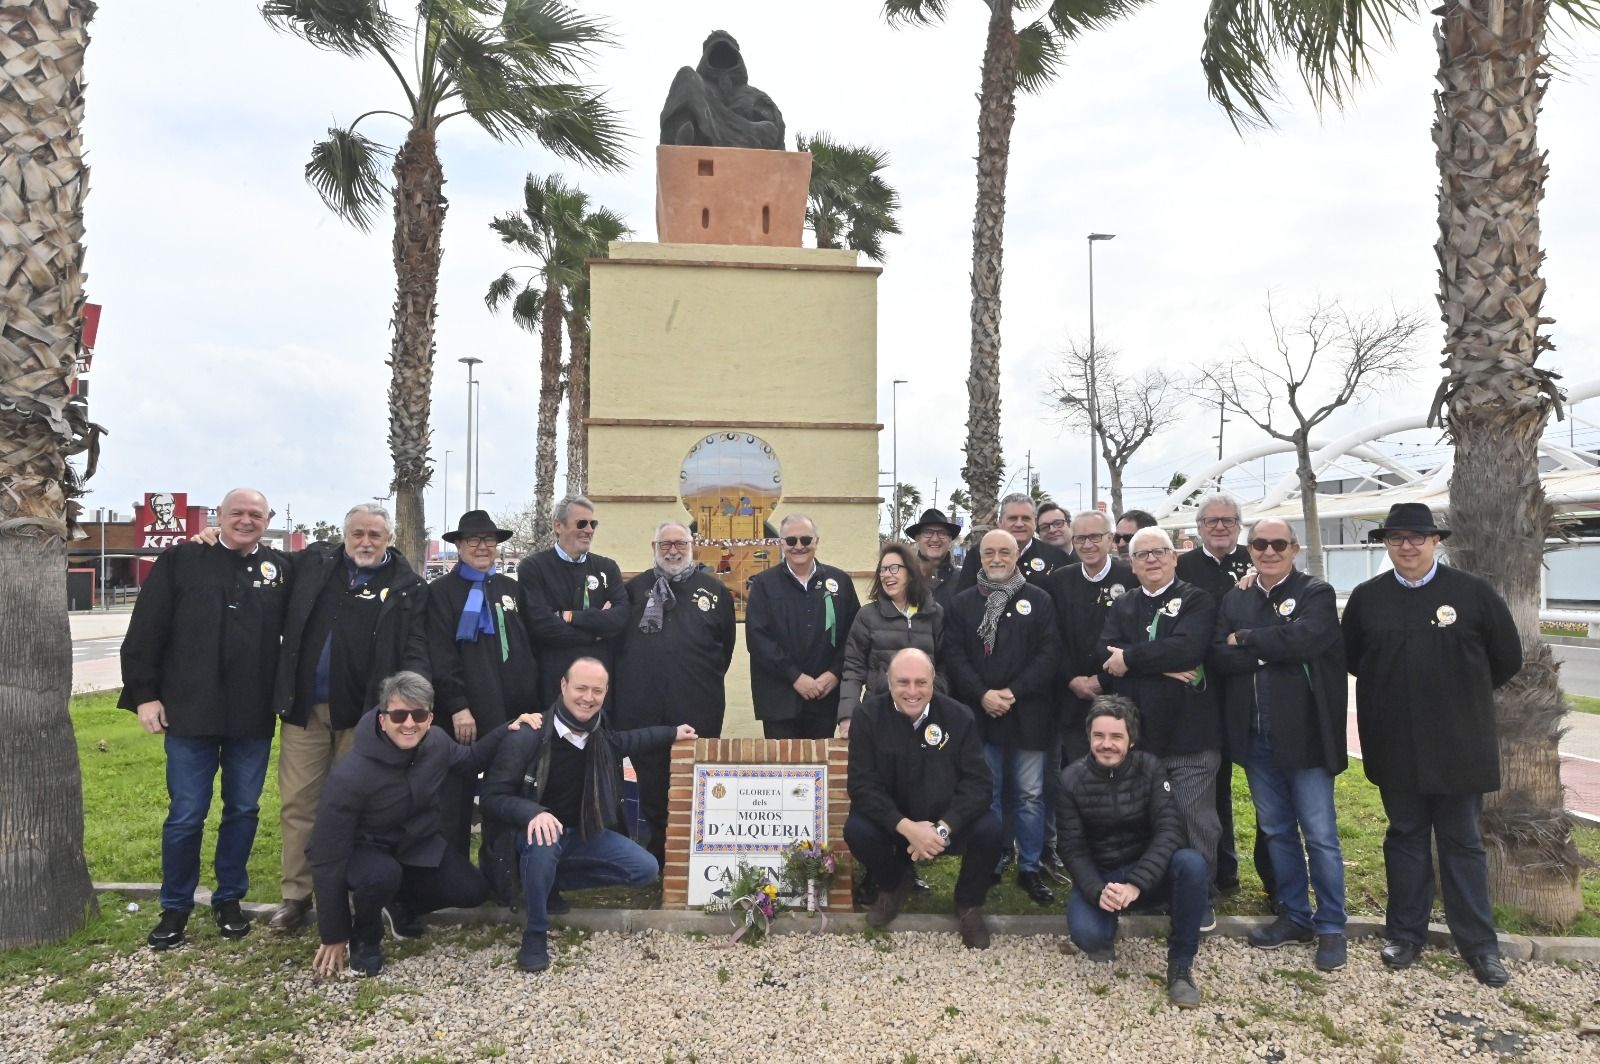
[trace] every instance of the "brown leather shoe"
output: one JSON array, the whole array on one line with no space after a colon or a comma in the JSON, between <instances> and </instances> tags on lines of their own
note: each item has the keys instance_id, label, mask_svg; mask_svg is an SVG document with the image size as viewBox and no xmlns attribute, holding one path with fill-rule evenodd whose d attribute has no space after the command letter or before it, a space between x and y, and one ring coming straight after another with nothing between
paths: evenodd
<instances>
[{"instance_id":1,"label":"brown leather shoe","mask_svg":"<svg viewBox=\"0 0 1600 1064\"><path fill-rule=\"evenodd\" d=\"M972 949L988 949L991 944L991 935L982 907L971 907L957 910L961 938L965 947Z\"/></svg>"},{"instance_id":2,"label":"brown leather shoe","mask_svg":"<svg viewBox=\"0 0 1600 1064\"><path fill-rule=\"evenodd\" d=\"M874 929L883 929L899 915L914 886L915 876L913 870L908 868L903 871L901 881L893 891L880 889L878 897L869 908L866 919L868 926Z\"/></svg>"},{"instance_id":3,"label":"brown leather shoe","mask_svg":"<svg viewBox=\"0 0 1600 1064\"><path fill-rule=\"evenodd\" d=\"M270 913L267 925L270 930L281 933L293 933L301 928L311 907L311 899L286 899Z\"/></svg>"}]
</instances>

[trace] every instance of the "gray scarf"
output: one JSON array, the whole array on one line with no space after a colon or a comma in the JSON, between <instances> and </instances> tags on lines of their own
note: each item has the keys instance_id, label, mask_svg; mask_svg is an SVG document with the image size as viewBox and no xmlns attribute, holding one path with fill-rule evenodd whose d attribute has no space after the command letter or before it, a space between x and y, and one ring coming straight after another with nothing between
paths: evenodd
<instances>
[{"instance_id":1,"label":"gray scarf","mask_svg":"<svg viewBox=\"0 0 1600 1064\"><path fill-rule=\"evenodd\" d=\"M640 631L646 633L655 633L662 630L665 612L674 608L676 599L671 584L685 581L696 572L696 567L692 565L681 573L669 577L658 565L654 569L656 580L648 595L639 627Z\"/></svg>"},{"instance_id":2,"label":"gray scarf","mask_svg":"<svg viewBox=\"0 0 1600 1064\"><path fill-rule=\"evenodd\" d=\"M977 579L977 587L987 596L983 616L977 630L983 640L986 655L992 653L999 619L1008 604L1026 582L1020 570L1014 570L1012 576L1004 582L997 583L988 579L980 570Z\"/></svg>"}]
</instances>

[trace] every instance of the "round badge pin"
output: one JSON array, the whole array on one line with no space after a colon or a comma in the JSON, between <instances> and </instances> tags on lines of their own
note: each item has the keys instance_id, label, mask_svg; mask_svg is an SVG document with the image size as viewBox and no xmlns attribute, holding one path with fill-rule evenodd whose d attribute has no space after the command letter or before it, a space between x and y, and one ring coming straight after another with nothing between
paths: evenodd
<instances>
[{"instance_id":1,"label":"round badge pin","mask_svg":"<svg viewBox=\"0 0 1600 1064\"><path fill-rule=\"evenodd\" d=\"M1126 593L1126 587L1120 583L1113 583L1109 589L1109 595L1114 600L1119 598Z\"/></svg>"},{"instance_id":2,"label":"round badge pin","mask_svg":"<svg viewBox=\"0 0 1600 1064\"><path fill-rule=\"evenodd\" d=\"M925 727L924 735L926 744L935 747L939 746L942 741L944 733L939 725L931 723Z\"/></svg>"},{"instance_id":3,"label":"round badge pin","mask_svg":"<svg viewBox=\"0 0 1600 1064\"><path fill-rule=\"evenodd\" d=\"M1288 598L1279 604L1278 609L1279 616L1288 617L1293 613L1296 606L1296 600L1292 598Z\"/></svg>"},{"instance_id":4,"label":"round badge pin","mask_svg":"<svg viewBox=\"0 0 1600 1064\"><path fill-rule=\"evenodd\" d=\"M598 577L590 574L586 579L586 585L589 590L595 590L599 588L600 584Z\"/></svg>"},{"instance_id":5,"label":"round badge pin","mask_svg":"<svg viewBox=\"0 0 1600 1064\"><path fill-rule=\"evenodd\" d=\"M265 561L260 564L260 574L263 580L269 582L276 580L278 574L278 570L275 564L269 561Z\"/></svg>"},{"instance_id":6,"label":"round badge pin","mask_svg":"<svg viewBox=\"0 0 1600 1064\"><path fill-rule=\"evenodd\" d=\"M832 578L827 578L824 582L825 589L830 593L835 594L839 592L839 585L836 579Z\"/></svg>"},{"instance_id":7,"label":"round badge pin","mask_svg":"<svg viewBox=\"0 0 1600 1064\"><path fill-rule=\"evenodd\" d=\"M503 610L510 612L515 610L516 604L513 596L508 594L502 596L501 603Z\"/></svg>"},{"instance_id":8,"label":"round badge pin","mask_svg":"<svg viewBox=\"0 0 1600 1064\"><path fill-rule=\"evenodd\" d=\"M1031 614L1032 610L1032 604L1026 600L1021 600L1016 603L1016 611L1019 615L1024 616Z\"/></svg>"},{"instance_id":9,"label":"round badge pin","mask_svg":"<svg viewBox=\"0 0 1600 1064\"><path fill-rule=\"evenodd\" d=\"M1436 618L1440 626L1448 626L1454 623L1457 619L1457 611L1451 606L1447 604L1438 607L1436 611Z\"/></svg>"},{"instance_id":10,"label":"round badge pin","mask_svg":"<svg viewBox=\"0 0 1600 1064\"><path fill-rule=\"evenodd\" d=\"M696 598L697 605L700 611L705 612L709 612L712 607L711 602L708 598L702 596Z\"/></svg>"},{"instance_id":11,"label":"round badge pin","mask_svg":"<svg viewBox=\"0 0 1600 1064\"><path fill-rule=\"evenodd\" d=\"M1030 561L1030 567L1033 571L1038 572L1043 571L1045 564L1041 558L1035 558Z\"/></svg>"}]
</instances>

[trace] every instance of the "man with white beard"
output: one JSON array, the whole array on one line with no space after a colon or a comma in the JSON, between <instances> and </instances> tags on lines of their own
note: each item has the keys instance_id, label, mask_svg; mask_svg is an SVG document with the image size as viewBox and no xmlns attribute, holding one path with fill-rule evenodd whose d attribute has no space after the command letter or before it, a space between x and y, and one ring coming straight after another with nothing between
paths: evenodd
<instances>
[{"instance_id":1,"label":"man with white beard","mask_svg":"<svg viewBox=\"0 0 1600 1064\"><path fill-rule=\"evenodd\" d=\"M731 593L714 575L696 570L691 532L679 522L659 524L652 543L654 566L626 584L631 616L619 643L613 695L617 727L622 730L688 722L700 737L720 737L725 709L725 677L736 644L736 625ZM631 756L639 784L641 810L652 831L648 850L663 862L671 750L666 747Z\"/></svg>"}]
</instances>

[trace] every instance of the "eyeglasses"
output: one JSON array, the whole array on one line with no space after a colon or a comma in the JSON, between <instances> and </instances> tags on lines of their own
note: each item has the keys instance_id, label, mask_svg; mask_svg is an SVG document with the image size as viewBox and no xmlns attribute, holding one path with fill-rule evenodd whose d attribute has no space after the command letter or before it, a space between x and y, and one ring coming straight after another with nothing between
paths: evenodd
<instances>
[{"instance_id":1,"label":"eyeglasses","mask_svg":"<svg viewBox=\"0 0 1600 1064\"><path fill-rule=\"evenodd\" d=\"M670 541L656 541L655 546L663 550L682 550L687 549L690 545L688 541L678 540L672 540Z\"/></svg>"},{"instance_id":2,"label":"eyeglasses","mask_svg":"<svg viewBox=\"0 0 1600 1064\"><path fill-rule=\"evenodd\" d=\"M1287 551L1292 544L1288 539L1270 539L1259 538L1252 540L1249 544L1250 548L1258 553L1263 553L1270 549L1275 552L1281 554Z\"/></svg>"},{"instance_id":3,"label":"eyeglasses","mask_svg":"<svg viewBox=\"0 0 1600 1064\"><path fill-rule=\"evenodd\" d=\"M901 564L891 563L880 567L877 571L880 576L892 576L905 572L906 567Z\"/></svg>"},{"instance_id":4,"label":"eyeglasses","mask_svg":"<svg viewBox=\"0 0 1600 1064\"><path fill-rule=\"evenodd\" d=\"M1065 519L1043 522L1038 523L1037 527L1040 532L1050 532L1066 528L1067 523Z\"/></svg>"},{"instance_id":5,"label":"eyeglasses","mask_svg":"<svg viewBox=\"0 0 1600 1064\"><path fill-rule=\"evenodd\" d=\"M939 539L948 539L952 538L949 532L944 529L940 528L938 529L925 529L919 534L918 538Z\"/></svg>"},{"instance_id":6,"label":"eyeglasses","mask_svg":"<svg viewBox=\"0 0 1600 1064\"><path fill-rule=\"evenodd\" d=\"M1097 543L1103 540L1109 533L1103 532L1098 533L1075 535L1071 537L1071 542L1076 546L1081 546L1092 543ZM1118 537L1118 541L1124 541L1124 537Z\"/></svg>"},{"instance_id":7,"label":"eyeglasses","mask_svg":"<svg viewBox=\"0 0 1600 1064\"><path fill-rule=\"evenodd\" d=\"M783 542L790 547L797 547L795 546L807 547L811 546L814 541L814 537L810 536L788 536L783 538Z\"/></svg>"},{"instance_id":8,"label":"eyeglasses","mask_svg":"<svg viewBox=\"0 0 1600 1064\"><path fill-rule=\"evenodd\" d=\"M1113 538L1116 543L1120 544L1130 542L1133 537L1133 533L1116 533Z\"/></svg>"},{"instance_id":9,"label":"eyeglasses","mask_svg":"<svg viewBox=\"0 0 1600 1064\"><path fill-rule=\"evenodd\" d=\"M1132 552L1130 556L1134 561L1143 561L1153 559L1159 559L1175 552L1170 548L1157 548L1145 549Z\"/></svg>"},{"instance_id":10,"label":"eyeglasses","mask_svg":"<svg viewBox=\"0 0 1600 1064\"><path fill-rule=\"evenodd\" d=\"M498 542L497 538L493 536L470 536L464 538L460 541L462 545L471 548L487 546L497 546Z\"/></svg>"},{"instance_id":11,"label":"eyeglasses","mask_svg":"<svg viewBox=\"0 0 1600 1064\"><path fill-rule=\"evenodd\" d=\"M1402 545L1416 547L1423 545L1430 537L1426 534L1411 532L1409 533L1392 533L1384 535L1383 540L1386 546L1396 547Z\"/></svg>"},{"instance_id":12,"label":"eyeglasses","mask_svg":"<svg viewBox=\"0 0 1600 1064\"><path fill-rule=\"evenodd\" d=\"M1202 519L1199 523L1204 527L1221 529L1222 528L1237 527L1239 523L1237 519L1230 517L1213 517Z\"/></svg>"},{"instance_id":13,"label":"eyeglasses","mask_svg":"<svg viewBox=\"0 0 1600 1064\"><path fill-rule=\"evenodd\" d=\"M576 519L573 523L577 530L598 529L600 521L597 517L592 519Z\"/></svg>"},{"instance_id":14,"label":"eyeglasses","mask_svg":"<svg viewBox=\"0 0 1600 1064\"><path fill-rule=\"evenodd\" d=\"M432 711L428 709L388 709L383 712L393 725L403 725L408 720L420 724L426 723L433 715Z\"/></svg>"}]
</instances>

